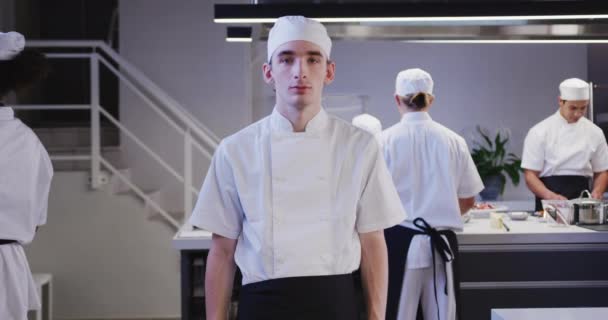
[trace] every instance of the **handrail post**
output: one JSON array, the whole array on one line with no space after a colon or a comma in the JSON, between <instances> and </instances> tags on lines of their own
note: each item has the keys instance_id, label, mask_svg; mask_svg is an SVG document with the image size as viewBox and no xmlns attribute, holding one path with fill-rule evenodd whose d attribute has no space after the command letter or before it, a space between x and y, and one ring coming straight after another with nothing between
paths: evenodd
<instances>
[{"instance_id":1,"label":"handrail post","mask_svg":"<svg viewBox=\"0 0 608 320\"><path fill-rule=\"evenodd\" d=\"M90 92L91 114L91 129L90 133L91 143L91 189L98 189L100 186L100 114L99 110L100 100L99 73L99 59L96 53L91 55L90 64Z\"/></svg>"},{"instance_id":2,"label":"handrail post","mask_svg":"<svg viewBox=\"0 0 608 320\"><path fill-rule=\"evenodd\" d=\"M191 189L193 185L192 180L192 138L190 129L188 128L184 133L184 221L182 222L186 223L192 211L193 203L193 198Z\"/></svg>"}]
</instances>

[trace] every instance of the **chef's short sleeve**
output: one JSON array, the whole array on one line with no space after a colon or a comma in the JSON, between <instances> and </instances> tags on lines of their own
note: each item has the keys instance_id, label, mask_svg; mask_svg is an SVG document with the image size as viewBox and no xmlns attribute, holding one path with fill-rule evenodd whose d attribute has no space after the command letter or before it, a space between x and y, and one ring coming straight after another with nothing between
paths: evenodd
<instances>
[{"instance_id":1,"label":"chef's short sleeve","mask_svg":"<svg viewBox=\"0 0 608 320\"><path fill-rule=\"evenodd\" d=\"M524 141L524 145L522 157L522 161L521 168L537 171L542 171L544 163L544 149L542 136L533 127L528 133Z\"/></svg>"},{"instance_id":2,"label":"chef's short sleeve","mask_svg":"<svg viewBox=\"0 0 608 320\"><path fill-rule=\"evenodd\" d=\"M473 197L483 190L484 186L475 164L470 153L467 144L463 139L459 141L458 155L460 166L460 177L457 188L457 197L461 199Z\"/></svg>"},{"instance_id":3,"label":"chef's short sleeve","mask_svg":"<svg viewBox=\"0 0 608 320\"><path fill-rule=\"evenodd\" d=\"M384 229L400 223L406 218L406 214L403 208L398 194L396 190L391 176L386 167L385 161L379 148L379 144L374 140L370 139L370 143L366 146L367 151L363 153L367 158L363 161L368 161L364 178L361 196L358 202L357 211L357 219L356 228L359 233L365 233Z\"/></svg>"},{"instance_id":4,"label":"chef's short sleeve","mask_svg":"<svg viewBox=\"0 0 608 320\"><path fill-rule=\"evenodd\" d=\"M200 191L195 207L189 220L190 224L197 227L228 238L237 239L241 232L243 219L243 212L235 184L234 175L226 149L225 144L221 143L216 150Z\"/></svg>"},{"instance_id":5,"label":"chef's short sleeve","mask_svg":"<svg viewBox=\"0 0 608 320\"><path fill-rule=\"evenodd\" d=\"M45 225L47 221L48 203L49 195L53 173L53 167L49 156L43 145L37 140L38 153L39 155L36 177L35 196L31 198L35 201L32 204L35 211L34 216L38 217L37 222L37 226Z\"/></svg>"},{"instance_id":6,"label":"chef's short sleeve","mask_svg":"<svg viewBox=\"0 0 608 320\"><path fill-rule=\"evenodd\" d=\"M600 172L608 170L608 146L604 134L601 132L597 140L598 140L598 145L591 157L591 164L593 172Z\"/></svg>"}]
</instances>

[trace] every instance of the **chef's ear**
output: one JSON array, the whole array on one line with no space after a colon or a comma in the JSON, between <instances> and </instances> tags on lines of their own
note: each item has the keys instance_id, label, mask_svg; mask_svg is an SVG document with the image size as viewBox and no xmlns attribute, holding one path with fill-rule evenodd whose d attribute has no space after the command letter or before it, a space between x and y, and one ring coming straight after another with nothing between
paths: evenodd
<instances>
[{"instance_id":1,"label":"chef's ear","mask_svg":"<svg viewBox=\"0 0 608 320\"><path fill-rule=\"evenodd\" d=\"M394 96L397 106L401 106L402 105L402 101L400 96L396 94Z\"/></svg>"},{"instance_id":2,"label":"chef's ear","mask_svg":"<svg viewBox=\"0 0 608 320\"><path fill-rule=\"evenodd\" d=\"M263 68L263 75L264 81L268 84L274 84L274 80L272 74L272 66L268 63L264 63Z\"/></svg>"},{"instance_id":3,"label":"chef's ear","mask_svg":"<svg viewBox=\"0 0 608 320\"><path fill-rule=\"evenodd\" d=\"M327 60L327 65L326 76L324 82L325 85L332 83L335 78L335 69L336 67L334 62L330 60Z\"/></svg>"}]
</instances>

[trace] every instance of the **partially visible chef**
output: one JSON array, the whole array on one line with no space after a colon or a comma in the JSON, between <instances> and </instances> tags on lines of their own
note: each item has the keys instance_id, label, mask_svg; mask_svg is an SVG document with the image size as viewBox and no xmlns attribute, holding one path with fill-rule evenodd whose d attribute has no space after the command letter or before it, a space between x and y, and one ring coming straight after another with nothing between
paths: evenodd
<instances>
[{"instance_id":1,"label":"partially visible chef","mask_svg":"<svg viewBox=\"0 0 608 320\"><path fill-rule=\"evenodd\" d=\"M379 119L367 113L363 113L352 118L352 123L353 125L370 133L379 141L380 141L382 130L382 125Z\"/></svg>"},{"instance_id":2,"label":"partially visible chef","mask_svg":"<svg viewBox=\"0 0 608 320\"><path fill-rule=\"evenodd\" d=\"M474 204L474 198L483 188L483 184L475 166L465 140L451 130L432 119L429 112L435 98L433 93L434 82L430 74L423 70L417 68L401 71L396 77L395 100L401 118L400 122L382 132L382 143L385 159L403 206L408 216L402 223L385 231L389 257L389 285L387 311L387 320L415 320L417 313L421 313L425 320L455 320L458 313L458 295L459 289L458 272L459 254L455 231L464 229L461 215L467 212ZM418 311L419 304L423 310Z\"/></svg>"},{"instance_id":3,"label":"partially visible chef","mask_svg":"<svg viewBox=\"0 0 608 320\"><path fill-rule=\"evenodd\" d=\"M40 309L40 302L32 275L22 246L29 243L34 239L37 227L46 224L48 197L53 170L47 151L32 130L15 117L12 108L0 103L0 320L27 320L27 310ZM42 54L31 50L24 50L25 38L17 32L0 33L0 102L10 93L31 85L45 75L48 69L46 60Z\"/></svg>"},{"instance_id":4,"label":"partially visible chef","mask_svg":"<svg viewBox=\"0 0 608 320\"><path fill-rule=\"evenodd\" d=\"M562 82L559 86L560 95L558 100L559 108L556 112L531 128L525 139L521 166L524 170L526 184L536 197L535 210L542 210L541 199L572 199L578 197L582 191L590 188L590 181L593 177L592 197L601 199L608 183L608 147L605 136L600 128L585 117L589 103L590 91L589 84L581 79L571 78Z\"/></svg>"}]
</instances>

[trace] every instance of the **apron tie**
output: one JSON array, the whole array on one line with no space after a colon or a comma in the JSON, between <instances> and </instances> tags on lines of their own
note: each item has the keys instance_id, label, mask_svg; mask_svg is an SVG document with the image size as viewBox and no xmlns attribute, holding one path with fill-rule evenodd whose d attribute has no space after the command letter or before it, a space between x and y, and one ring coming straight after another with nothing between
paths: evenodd
<instances>
[{"instance_id":1,"label":"apron tie","mask_svg":"<svg viewBox=\"0 0 608 320\"><path fill-rule=\"evenodd\" d=\"M437 251L446 265L445 271L446 285L444 289L445 294L447 295L447 281L448 277L447 272L447 263L448 263L454 260L454 255L447 241L443 238L438 230L432 227L422 218L419 217L413 220L413 224L421 230L422 232L430 237L431 251L432 255L433 273L434 295L436 304L438 319L441 320L439 305L437 294L436 278L436 274L435 251Z\"/></svg>"}]
</instances>

